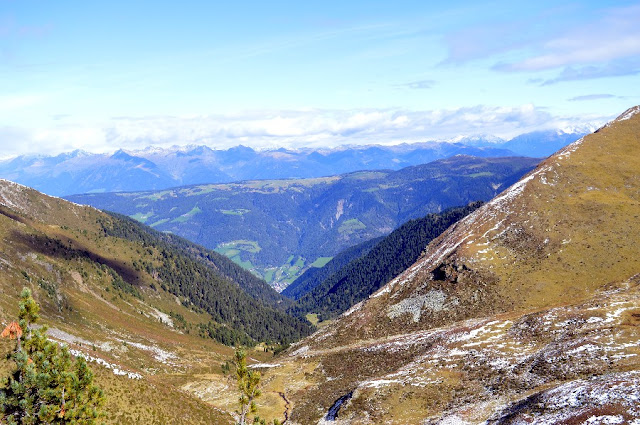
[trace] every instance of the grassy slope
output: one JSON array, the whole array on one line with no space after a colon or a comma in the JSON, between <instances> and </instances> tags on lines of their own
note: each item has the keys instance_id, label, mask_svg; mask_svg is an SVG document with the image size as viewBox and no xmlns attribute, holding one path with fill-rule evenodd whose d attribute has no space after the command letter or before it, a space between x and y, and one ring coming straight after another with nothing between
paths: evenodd
<instances>
[{"instance_id":1,"label":"grassy slope","mask_svg":"<svg viewBox=\"0 0 640 425\"><path fill-rule=\"evenodd\" d=\"M617 121L543 162L536 172L450 229L430 245L422 259L360 306L292 348L281 360L283 366L268 375L293 402L292 418L302 424L318 421L337 398L355 389L354 397L339 413L348 423L435 423L446 416L452 422L494 420L507 424L509 417L531 422L541 417L583 422L591 416L620 415L626 422L638 417L629 401L637 398L638 349L640 306L640 255L638 251L640 203L640 155L640 113L629 120ZM582 396L574 410L562 404L562 398L576 389ZM598 397L598 387L608 396Z\"/></svg>"},{"instance_id":2,"label":"grassy slope","mask_svg":"<svg viewBox=\"0 0 640 425\"><path fill-rule=\"evenodd\" d=\"M186 256L209 266L233 282L237 283L245 292L255 299L273 308L283 310L290 304L289 300L275 291L265 282L243 268L230 261L227 257L202 247L176 235L159 232L154 230L120 214L109 213L121 222L117 233L111 232L113 236L121 237L142 242L159 244L158 242L170 245L175 250ZM248 241L236 241L251 248L247 249L261 249Z\"/></svg>"},{"instance_id":3,"label":"grassy slope","mask_svg":"<svg viewBox=\"0 0 640 425\"><path fill-rule=\"evenodd\" d=\"M151 245L115 237L105 237L101 223L114 219L92 208L73 205L60 199L48 197L27 188L0 180L0 292L0 321L5 324L16 317L19 293L23 286L30 287L41 307L42 322L50 327L49 336L111 366L107 367L91 362L97 381L106 391L106 423L184 423L186 417L193 424L234 423L230 414L203 402L183 387L202 373L228 386L230 395L235 394L235 389L222 374L220 364L232 356L232 349L172 327L167 314L171 312L181 315L190 326L211 321L211 317L201 310L186 307L188 302L160 289L159 281L134 266L143 261L157 261L158 250ZM101 264L107 264L128 282L133 282L139 297L113 287L112 275ZM140 379L114 375L113 368L140 375ZM253 361L268 360L269 354L251 351ZM13 344L3 340L0 350L8 352ZM0 368L6 371L12 365L4 359Z\"/></svg>"},{"instance_id":4,"label":"grassy slope","mask_svg":"<svg viewBox=\"0 0 640 425\"><path fill-rule=\"evenodd\" d=\"M623 289L602 293L584 302L547 309L505 313L461 321L446 326L387 337L374 337L331 348L311 347L308 341L295 347L287 356L279 359L280 368L267 372L267 392L284 392L291 402L293 423L315 424L339 397L353 390L355 395L339 412L340 423L377 424L437 423L448 416L450 423L481 423L490 418L497 419L511 414L528 415L522 423L536 423L536 416L542 413L559 415L570 411L567 405L556 401L556 408L542 409L530 396L568 384L579 384L583 378L582 388L595 380L602 379L607 389L599 399L587 404L587 396L580 399L570 417L577 418L574 423L582 423L591 416L623 414L628 423L640 416L632 413L635 401L627 395L627 403L618 403L625 391L638 396L637 376L640 371L638 340L640 336L640 282L636 279L618 283ZM556 419L547 423L566 423ZM313 337L322 339L324 332ZM585 389L577 394L589 394Z\"/></svg>"}]
</instances>

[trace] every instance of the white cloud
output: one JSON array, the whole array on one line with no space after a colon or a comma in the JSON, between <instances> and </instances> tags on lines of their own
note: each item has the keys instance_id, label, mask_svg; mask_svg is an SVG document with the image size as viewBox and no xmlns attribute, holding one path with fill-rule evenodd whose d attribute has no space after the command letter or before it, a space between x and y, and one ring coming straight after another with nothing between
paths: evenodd
<instances>
[{"instance_id":1,"label":"white cloud","mask_svg":"<svg viewBox=\"0 0 640 425\"><path fill-rule=\"evenodd\" d=\"M181 117L162 116L154 117L118 117L102 125L72 125L67 118L64 123L47 128L28 130L12 127L0 128L0 143L4 144L3 156L25 153L55 153L77 149L95 152L111 152L120 148L139 149L152 145L165 147L173 145L204 144L217 148L226 148L242 144L258 148L332 147L341 145L410 143L480 134L490 134L505 138L542 128L560 128L596 122L603 123L609 117L555 117L542 108L527 104L513 107L476 106L463 108L416 111L388 109L337 110L260 111L243 114Z\"/></svg>"},{"instance_id":2,"label":"white cloud","mask_svg":"<svg viewBox=\"0 0 640 425\"><path fill-rule=\"evenodd\" d=\"M55 127L30 129L14 126L6 126L0 127L0 158L5 158L23 154L54 154L79 149L98 152L105 151L105 134L103 129L99 127L86 125L60 125Z\"/></svg>"},{"instance_id":3,"label":"white cloud","mask_svg":"<svg viewBox=\"0 0 640 425\"><path fill-rule=\"evenodd\" d=\"M620 59L603 64L583 66L577 67L569 66L565 68L555 77L547 80L541 79L534 81L542 85L549 85L564 81L572 81L593 79L626 76L640 74L640 57L636 58Z\"/></svg>"},{"instance_id":4,"label":"white cloud","mask_svg":"<svg viewBox=\"0 0 640 425\"><path fill-rule=\"evenodd\" d=\"M612 61L632 58L640 56L640 5L630 7L609 10L601 19L569 30L555 37L542 41L531 47L536 53L525 59L516 62L497 64L496 69L508 71L540 71L580 65L606 64Z\"/></svg>"},{"instance_id":5,"label":"white cloud","mask_svg":"<svg viewBox=\"0 0 640 425\"><path fill-rule=\"evenodd\" d=\"M396 87L398 88L419 89L431 89L438 83L434 80L426 79L428 80L419 80L397 85Z\"/></svg>"},{"instance_id":6,"label":"white cloud","mask_svg":"<svg viewBox=\"0 0 640 425\"><path fill-rule=\"evenodd\" d=\"M530 22L521 21L519 22L495 23L489 26L485 25L466 28L446 35L444 41L448 49L448 57L442 62L446 64L461 64L473 60L486 58L507 51L515 50L532 43L538 35Z\"/></svg>"},{"instance_id":7,"label":"white cloud","mask_svg":"<svg viewBox=\"0 0 640 425\"><path fill-rule=\"evenodd\" d=\"M558 71L558 76L540 80L541 86L565 81L634 75L640 72L640 5L626 7L610 8L599 11L597 18L576 20L573 13L581 12L570 8L548 11L552 16L538 16L526 18L519 21L497 22L476 27L471 27L447 35L444 40L449 53L442 64L463 64L469 61L496 58L501 61L492 66L493 70L511 72L529 72Z\"/></svg>"},{"instance_id":8,"label":"white cloud","mask_svg":"<svg viewBox=\"0 0 640 425\"><path fill-rule=\"evenodd\" d=\"M619 97L612 94L590 94L588 95L583 95L573 97L567 100L571 101L587 101L598 100L615 98Z\"/></svg>"}]
</instances>

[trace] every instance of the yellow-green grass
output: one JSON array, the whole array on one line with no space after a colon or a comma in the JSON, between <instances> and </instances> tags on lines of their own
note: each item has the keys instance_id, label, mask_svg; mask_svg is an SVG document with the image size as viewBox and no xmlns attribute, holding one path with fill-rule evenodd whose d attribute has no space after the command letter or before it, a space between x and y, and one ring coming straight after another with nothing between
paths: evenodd
<instances>
[{"instance_id":1,"label":"yellow-green grass","mask_svg":"<svg viewBox=\"0 0 640 425\"><path fill-rule=\"evenodd\" d=\"M139 212L133 215L130 215L130 219L131 218L138 221L142 223L146 223L147 220L155 214L151 211L146 213Z\"/></svg>"},{"instance_id":2,"label":"yellow-green grass","mask_svg":"<svg viewBox=\"0 0 640 425\"><path fill-rule=\"evenodd\" d=\"M198 206L194 206L190 211L170 221L173 222L177 222L182 223L187 221L193 217L194 216L202 212L202 211Z\"/></svg>"}]
</instances>

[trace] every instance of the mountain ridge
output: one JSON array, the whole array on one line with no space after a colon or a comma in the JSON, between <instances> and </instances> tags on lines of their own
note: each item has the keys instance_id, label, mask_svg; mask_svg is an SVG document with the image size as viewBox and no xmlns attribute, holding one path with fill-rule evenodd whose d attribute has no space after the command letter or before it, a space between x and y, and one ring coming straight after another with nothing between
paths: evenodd
<instances>
[{"instance_id":1,"label":"mountain ridge","mask_svg":"<svg viewBox=\"0 0 640 425\"><path fill-rule=\"evenodd\" d=\"M571 167L570 171L587 178L580 170L587 166L583 163L573 165L585 150L598 151L603 155L592 155L589 160L593 174L612 187L625 187L620 182L620 168L625 165L625 179L633 179L634 170L640 169L640 163L628 146L597 146L593 139L609 139L605 131L616 124L620 124L637 113L637 107L627 111L615 120L597 130L591 136L581 139L562 149L553 156L540 163L538 167L477 211L450 228L427 248L429 254L378 292L373 298L387 298L397 291L410 291L410 282L420 276L434 282L446 282L452 279L478 281L481 277L473 274L479 273L487 274L484 279L490 283L497 267L512 279L516 279L515 271L506 265L507 260L499 257L509 255L509 261L517 261L527 264L528 270L541 278L550 274L538 262L546 263L551 252L566 253L569 248L595 250L596 239L591 236L592 244L581 242L579 246L566 239L558 239L562 233L559 224L549 225L550 218L541 205L544 195L527 196L534 187L558 203L558 196L549 194L561 181L561 172ZM586 186L579 191L573 188L563 196L568 206L578 204L583 207L573 220L587 220L601 213L591 202L596 202L599 208L609 208L624 200L618 190L611 192L602 184L598 186ZM574 264L575 272L592 282L606 281L608 275L613 280L622 281L631 275L618 274L615 278L601 269L594 269L589 273L597 273L600 280L594 276L583 276L583 272ZM532 204L539 205L538 215L521 219L529 222L529 228L511 222L522 215L517 212L531 210ZM545 297L525 302L521 307L532 308L543 306L547 302ZM583 291L574 287L571 294L552 293L560 300L575 297ZM481 264L486 261L474 258L490 258L484 250L491 250L495 258L489 269ZM481 227L484 231L482 236L465 237L471 227L476 228ZM627 198L631 208L638 204L637 195L629 193ZM517 304L524 302L523 295L513 296L504 299ZM535 292L546 293L549 298L552 284L545 284L546 289L536 288ZM535 254L533 258L518 254L518 250L532 250ZM617 169L611 176L603 176L601 169ZM628 228L624 220L614 222L618 228ZM528 229L543 229L542 236L531 233ZM600 253L603 262L608 263L609 254ZM558 223L572 220L559 214ZM597 196L604 189L610 199ZM505 219L495 224L494 217L505 216ZM636 261L625 256L628 261L640 269ZM603 158L610 160L612 156L616 156L616 163L612 164ZM619 237L625 232L619 229L616 233ZM514 207L516 200L523 203ZM604 154L607 149L616 152ZM525 274L518 271L520 277ZM628 234L623 238L628 241Z\"/></svg>"},{"instance_id":2,"label":"mountain ridge","mask_svg":"<svg viewBox=\"0 0 640 425\"><path fill-rule=\"evenodd\" d=\"M224 150L214 149L205 145L176 146L168 148L149 147L137 150L119 149L109 154L95 154L77 150L56 155L25 155L0 161L0 176L22 183L51 195L62 196L81 193L163 189L192 184L223 183L241 180L320 177L367 169L398 169L460 154L484 157L513 156L547 156L560 146L579 137L583 131L567 134L560 131L544 131L522 135L509 141L500 141L492 136L475 136L444 141L393 145L359 145L322 149L310 148L257 150L241 145Z\"/></svg>"},{"instance_id":3,"label":"mountain ridge","mask_svg":"<svg viewBox=\"0 0 640 425\"><path fill-rule=\"evenodd\" d=\"M225 258L174 236L161 234L151 229L147 230L131 219L108 215L92 207L72 203L59 198L42 194L31 188L5 180L0 180L0 216L34 231L23 234L15 229L10 231L9 240L40 255L64 259L80 258L104 268L111 274L119 289L138 298L141 288L153 287L156 283L174 296L185 297L187 305L196 306L208 311L220 324L225 326L242 319L251 309L256 314L267 314L275 324L284 319L298 329L284 339L295 338L295 332L305 332L305 325L281 313L287 304L285 299L268 286ZM131 259L124 260L120 254L102 246L109 237L124 243L144 247L145 251L137 248ZM260 331L248 322L243 327L257 339ZM223 292L226 302L221 302L210 294ZM210 306L202 304L199 300L205 298L212 302ZM243 312L230 313L231 304ZM279 339L274 334L267 337L274 341ZM253 294L248 295L243 287Z\"/></svg>"}]
</instances>

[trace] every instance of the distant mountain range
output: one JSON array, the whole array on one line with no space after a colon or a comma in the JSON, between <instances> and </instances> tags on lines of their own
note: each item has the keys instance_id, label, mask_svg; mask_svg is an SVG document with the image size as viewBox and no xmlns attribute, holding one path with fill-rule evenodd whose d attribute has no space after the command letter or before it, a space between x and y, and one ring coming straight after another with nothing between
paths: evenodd
<instances>
[{"instance_id":1,"label":"distant mountain range","mask_svg":"<svg viewBox=\"0 0 640 425\"><path fill-rule=\"evenodd\" d=\"M215 150L205 146L186 146L163 149L152 147L137 151L119 150L112 154L95 154L77 150L55 156L27 155L0 161L0 177L32 187L49 195L60 196L83 193L126 191L157 190L186 185L260 179L305 178L328 176L363 170L395 170L461 154L482 157L523 156L534 157L545 157L582 136L584 132L573 130L567 132L554 130L527 133L507 141L491 136L457 138L449 141L402 144L394 146L354 146L329 149L281 149L258 151L243 145L224 150Z\"/></svg>"},{"instance_id":2,"label":"distant mountain range","mask_svg":"<svg viewBox=\"0 0 640 425\"><path fill-rule=\"evenodd\" d=\"M171 232L226 255L281 289L290 283L310 266L321 266L342 250L373 238L386 235L408 220L478 200L487 201L504 188L516 181L538 163L538 159L517 157L497 158L481 158L466 156L453 157L399 170L362 171L329 177L301 179L259 180L234 183L186 186L169 190L75 195L67 197L71 201L125 214L164 232Z\"/></svg>"}]
</instances>

